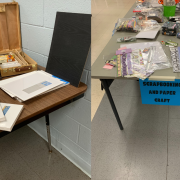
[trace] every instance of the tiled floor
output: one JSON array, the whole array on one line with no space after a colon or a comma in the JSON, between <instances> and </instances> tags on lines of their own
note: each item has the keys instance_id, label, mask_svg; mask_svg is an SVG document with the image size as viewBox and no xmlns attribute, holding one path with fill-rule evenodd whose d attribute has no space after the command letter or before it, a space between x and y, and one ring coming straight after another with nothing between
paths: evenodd
<instances>
[{"instance_id":1,"label":"tiled floor","mask_svg":"<svg viewBox=\"0 0 180 180\"><path fill-rule=\"evenodd\" d=\"M137 0L91 0L92 4L92 57L91 62L93 64L98 56L110 39L112 35L112 31L116 22L118 18L122 18L127 12L134 3ZM93 118L95 113L101 101L104 94L100 89L100 82L101 81L92 79L92 83L91 81L92 87L91 91L92 103L93 105L91 109L92 115L92 120Z\"/></svg>"},{"instance_id":2,"label":"tiled floor","mask_svg":"<svg viewBox=\"0 0 180 180\"><path fill-rule=\"evenodd\" d=\"M179 169L180 165L180 112L180 107L170 106L142 105L138 81L130 80L115 80L111 86L111 90L116 106L124 127L124 131L120 131L106 95L103 98L92 122L92 180L180 180L180 173Z\"/></svg>"},{"instance_id":3,"label":"tiled floor","mask_svg":"<svg viewBox=\"0 0 180 180\"><path fill-rule=\"evenodd\" d=\"M90 180L90 178L88 177L74 165L58 152L53 148L53 153L49 155L47 143L38 135L32 130L26 126L0 139L0 180Z\"/></svg>"}]
</instances>

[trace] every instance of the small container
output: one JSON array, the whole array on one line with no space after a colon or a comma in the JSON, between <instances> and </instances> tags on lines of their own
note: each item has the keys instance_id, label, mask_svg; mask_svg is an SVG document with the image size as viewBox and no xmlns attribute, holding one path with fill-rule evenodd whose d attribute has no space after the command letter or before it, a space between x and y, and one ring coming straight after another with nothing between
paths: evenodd
<instances>
[{"instance_id":1,"label":"small container","mask_svg":"<svg viewBox=\"0 0 180 180\"><path fill-rule=\"evenodd\" d=\"M163 6L164 8L164 16L166 17L175 16L176 6Z\"/></svg>"}]
</instances>

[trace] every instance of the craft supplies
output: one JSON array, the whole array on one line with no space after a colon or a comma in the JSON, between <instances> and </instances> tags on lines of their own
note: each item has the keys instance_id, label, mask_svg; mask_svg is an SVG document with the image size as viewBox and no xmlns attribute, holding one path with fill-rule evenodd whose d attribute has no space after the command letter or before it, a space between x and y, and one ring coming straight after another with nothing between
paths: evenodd
<instances>
[{"instance_id":1,"label":"craft supplies","mask_svg":"<svg viewBox=\"0 0 180 180\"><path fill-rule=\"evenodd\" d=\"M173 68L173 72L180 72L180 58L179 60L180 47L176 48L178 47L172 47L174 48L171 47L170 49L172 62Z\"/></svg>"},{"instance_id":2,"label":"craft supplies","mask_svg":"<svg viewBox=\"0 0 180 180\"><path fill-rule=\"evenodd\" d=\"M15 59L13 55L1 55L0 58L0 63L3 63L15 61Z\"/></svg>"},{"instance_id":3,"label":"craft supplies","mask_svg":"<svg viewBox=\"0 0 180 180\"><path fill-rule=\"evenodd\" d=\"M169 21L176 22L180 21L180 16L170 16L169 19Z\"/></svg>"},{"instance_id":4,"label":"craft supplies","mask_svg":"<svg viewBox=\"0 0 180 180\"><path fill-rule=\"evenodd\" d=\"M163 3L164 6L175 6L175 0L164 0Z\"/></svg>"},{"instance_id":5,"label":"craft supplies","mask_svg":"<svg viewBox=\"0 0 180 180\"><path fill-rule=\"evenodd\" d=\"M104 65L103 68L106 69L112 69L114 67L109 65Z\"/></svg>"},{"instance_id":6,"label":"craft supplies","mask_svg":"<svg viewBox=\"0 0 180 180\"><path fill-rule=\"evenodd\" d=\"M164 22L163 11L163 9L161 8L155 8L151 9L151 10L147 12L146 16L148 20L153 19L151 20L155 20L159 23L160 23Z\"/></svg>"},{"instance_id":7,"label":"craft supplies","mask_svg":"<svg viewBox=\"0 0 180 180\"><path fill-rule=\"evenodd\" d=\"M21 64L17 61L15 60L14 62L10 62L6 63L8 62L0 64L0 66L2 69L14 67L21 67Z\"/></svg>"},{"instance_id":8,"label":"craft supplies","mask_svg":"<svg viewBox=\"0 0 180 180\"><path fill-rule=\"evenodd\" d=\"M118 58L118 68L120 68L122 69L120 70L118 69L118 74L119 76L120 72L121 71L123 77L124 76L133 74L132 70L131 61L131 54L132 50L130 49L125 49L123 50L118 50L117 49L116 54Z\"/></svg>"},{"instance_id":9,"label":"craft supplies","mask_svg":"<svg viewBox=\"0 0 180 180\"><path fill-rule=\"evenodd\" d=\"M160 30L160 26L161 27L157 21L153 20L144 20L140 21L137 21L137 23L135 27L134 28L135 30L140 31L147 31L159 28Z\"/></svg>"},{"instance_id":10,"label":"craft supplies","mask_svg":"<svg viewBox=\"0 0 180 180\"><path fill-rule=\"evenodd\" d=\"M162 34L165 35L172 36L176 36L177 31L179 28L179 26L174 22L165 22L162 26Z\"/></svg>"},{"instance_id":11,"label":"craft supplies","mask_svg":"<svg viewBox=\"0 0 180 180\"><path fill-rule=\"evenodd\" d=\"M136 27L136 21L138 21L134 18L124 18L122 19L118 19L118 20L113 31L113 35L116 31L125 31L136 32L138 31L134 30L135 25Z\"/></svg>"},{"instance_id":12,"label":"craft supplies","mask_svg":"<svg viewBox=\"0 0 180 180\"><path fill-rule=\"evenodd\" d=\"M154 70L153 67L153 60L156 53L156 46L151 46L149 50L149 53L146 65L146 71L148 72L152 72Z\"/></svg>"},{"instance_id":13,"label":"craft supplies","mask_svg":"<svg viewBox=\"0 0 180 180\"><path fill-rule=\"evenodd\" d=\"M180 39L180 33L177 33L177 38Z\"/></svg>"},{"instance_id":14,"label":"craft supplies","mask_svg":"<svg viewBox=\"0 0 180 180\"><path fill-rule=\"evenodd\" d=\"M126 37L118 38L117 41L118 43L123 42L131 42L136 41L136 37L132 36L128 36L130 37Z\"/></svg>"},{"instance_id":15,"label":"craft supplies","mask_svg":"<svg viewBox=\"0 0 180 180\"><path fill-rule=\"evenodd\" d=\"M132 68L133 74L130 76L124 76L127 77L138 77L138 78L143 80L150 76L155 70L160 69L164 69L169 68L172 66L162 47L162 45L158 42L145 42L147 43L142 43L126 44L126 49L131 48L132 50L131 56ZM122 48L125 46L123 45L119 46ZM138 46L138 50L137 48Z\"/></svg>"},{"instance_id":16,"label":"craft supplies","mask_svg":"<svg viewBox=\"0 0 180 180\"><path fill-rule=\"evenodd\" d=\"M177 47L178 45L178 43L174 42L173 42L170 40L164 43L166 44L164 45L168 46L172 46Z\"/></svg>"}]
</instances>

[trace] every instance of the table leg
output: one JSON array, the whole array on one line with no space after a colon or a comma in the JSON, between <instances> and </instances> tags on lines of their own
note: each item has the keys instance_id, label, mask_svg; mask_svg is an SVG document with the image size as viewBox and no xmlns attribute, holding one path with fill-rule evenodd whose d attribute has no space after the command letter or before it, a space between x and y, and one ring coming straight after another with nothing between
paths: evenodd
<instances>
[{"instance_id":1,"label":"table leg","mask_svg":"<svg viewBox=\"0 0 180 180\"><path fill-rule=\"evenodd\" d=\"M101 83L102 83L103 87L105 90L111 105L112 109L114 113L119 126L122 131L124 129L122 124L118 113L115 105L111 94L109 88L108 84L108 80L106 79L100 79Z\"/></svg>"},{"instance_id":2,"label":"table leg","mask_svg":"<svg viewBox=\"0 0 180 180\"><path fill-rule=\"evenodd\" d=\"M48 140L49 148L49 153L52 153L51 143L51 139L50 128L49 115L49 114L45 116L46 123L47 133Z\"/></svg>"}]
</instances>

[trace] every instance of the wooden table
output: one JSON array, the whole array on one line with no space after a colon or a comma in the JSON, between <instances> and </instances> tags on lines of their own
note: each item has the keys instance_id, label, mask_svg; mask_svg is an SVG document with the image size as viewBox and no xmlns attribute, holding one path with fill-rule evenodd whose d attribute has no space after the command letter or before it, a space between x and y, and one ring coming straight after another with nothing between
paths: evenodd
<instances>
[{"instance_id":1,"label":"wooden table","mask_svg":"<svg viewBox=\"0 0 180 180\"><path fill-rule=\"evenodd\" d=\"M87 85L83 84L85 83L80 83L79 89L71 85L68 85L59 89L29 100L22 103L12 98L3 91L0 88L0 102L4 103L17 104L24 105L24 109L22 113L16 123L12 131L14 131L25 125L26 125L44 116L46 117L47 132L49 145L49 150L51 153L51 140L50 136L49 117L49 113L50 113L66 105L83 97L84 93L87 89ZM0 131L0 137L2 137L10 133L5 131ZM46 70L40 66L39 65L39 69L44 70Z\"/></svg>"}]
</instances>

